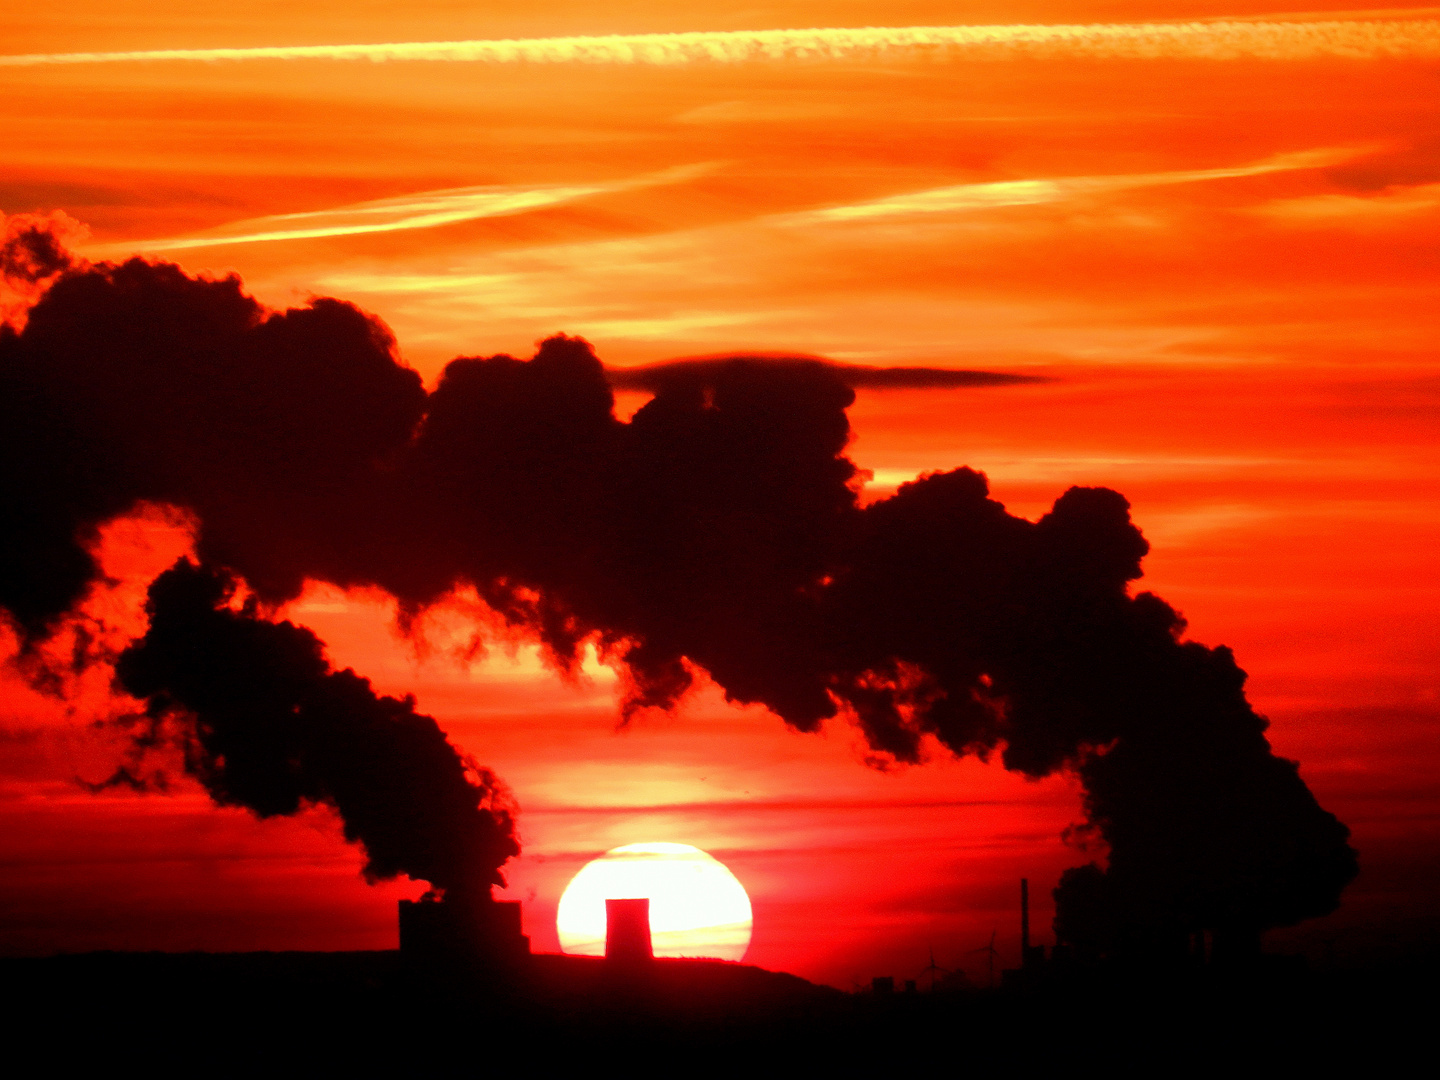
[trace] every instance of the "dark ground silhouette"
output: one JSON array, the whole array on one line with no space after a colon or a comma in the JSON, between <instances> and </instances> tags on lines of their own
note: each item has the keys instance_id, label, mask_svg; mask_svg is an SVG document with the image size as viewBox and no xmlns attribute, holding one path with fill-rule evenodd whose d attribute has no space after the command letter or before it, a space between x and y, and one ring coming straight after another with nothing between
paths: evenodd
<instances>
[{"instance_id":1,"label":"dark ground silhouette","mask_svg":"<svg viewBox=\"0 0 1440 1080\"><path fill-rule=\"evenodd\" d=\"M1034 1069L1165 1075L1217 1068L1322 1068L1354 1063L1373 1070L1404 1049L1423 1049L1433 1022L1435 994L1428 967L1313 975L1289 963L1234 972L1100 972L1021 989L849 994L750 966L712 961L657 960L640 976L596 958L534 956L517 966L467 972L408 964L399 952L214 954L102 953L0 961L12 1052L19 1043L45 1049L56 1064L138 1059L219 1070L255 1067L282 1074L318 1069L439 1068L461 1076L504 1070L551 1076L557 1067L654 1075L742 1068L751 1074L810 1067L849 1076L872 1070L903 1074L910 1067L1025 1074Z\"/></svg>"}]
</instances>

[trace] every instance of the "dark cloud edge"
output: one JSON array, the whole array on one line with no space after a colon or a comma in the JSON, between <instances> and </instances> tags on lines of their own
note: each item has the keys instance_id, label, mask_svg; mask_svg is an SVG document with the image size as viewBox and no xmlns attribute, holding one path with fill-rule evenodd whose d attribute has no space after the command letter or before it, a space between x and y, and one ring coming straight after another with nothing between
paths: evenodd
<instances>
[{"instance_id":1,"label":"dark cloud edge","mask_svg":"<svg viewBox=\"0 0 1440 1080\"><path fill-rule=\"evenodd\" d=\"M972 369L955 369L925 366L904 366L884 367L843 363L808 354L771 354L738 353L675 359L631 367L605 367L605 377L613 389L655 391L672 383L695 380L704 381L713 378L731 364L759 362L780 367L824 370L835 375L851 389L953 389L1050 383L1058 380L1045 376Z\"/></svg>"}]
</instances>

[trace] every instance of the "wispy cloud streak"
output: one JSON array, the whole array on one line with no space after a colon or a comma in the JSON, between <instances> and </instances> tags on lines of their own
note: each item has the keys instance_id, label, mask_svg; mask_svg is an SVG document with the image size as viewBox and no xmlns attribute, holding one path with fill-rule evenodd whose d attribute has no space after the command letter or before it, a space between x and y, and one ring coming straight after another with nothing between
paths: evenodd
<instances>
[{"instance_id":1,"label":"wispy cloud streak","mask_svg":"<svg viewBox=\"0 0 1440 1080\"><path fill-rule=\"evenodd\" d=\"M966 212L1015 206L1050 204L1081 197L1144 188L1261 175L1270 173L1329 167L1358 157L1369 151L1350 148L1325 148L1277 155L1248 165L1198 170L1178 170L1153 173L1032 179L966 184L908 193L788 215L782 220L791 224L829 223L925 214Z\"/></svg>"},{"instance_id":2,"label":"wispy cloud streak","mask_svg":"<svg viewBox=\"0 0 1440 1080\"><path fill-rule=\"evenodd\" d=\"M247 243L309 239L430 228L483 218L516 215L601 194L683 181L705 173L709 165L681 167L619 182L561 185L480 186L434 190L316 211L269 216L232 223L214 234L111 243L87 248L87 255L139 250L155 252Z\"/></svg>"},{"instance_id":3,"label":"wispy cloud streak","mask_svg":"<svg viewBox=\"0 0 1440 1080\"><path fill-rule=\"evenodd\" d=\"M696 62L735 63L763 61L844 60L897 52L951 59L993 60L1015 57L1171 58L1299 60L1321 58L1440 57L1440 19L1349 19L1318 21L1227 21L1183 23L825 28L812 29L587 36L523 39L38 54L0 56L0 66L24 66L151 62L293 60L431 61L485 63L574 63L618 65L682 65Z\"/></svg>"}]
</instances>

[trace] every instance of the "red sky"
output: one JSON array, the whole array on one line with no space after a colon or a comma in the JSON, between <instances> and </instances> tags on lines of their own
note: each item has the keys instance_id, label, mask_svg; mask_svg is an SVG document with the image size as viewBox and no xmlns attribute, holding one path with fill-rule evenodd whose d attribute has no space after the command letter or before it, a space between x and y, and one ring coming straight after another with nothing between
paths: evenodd
<instances>
[{"instance_id":1,"label":"red sky","mask_svg":"<svg viewBox=\"0 0 1440 1080\"><path fill-rule=\"evenodd\" d=\"M1435 11L1293 15L1253 3L774 3L756 7L481 3L250 3L223 14L194 0L63 1L0 13L5 55L827 27L1130 23L1270 15L1251 24L1341 22L1326 33L1356 55L1216 56L1169 44L1142 58L1053 50L657 64L289 59L0 65L0 212L64 210L90 228L81 250L95 259L150 252L197 272L238 272L258 298L280 307L318 293L350 298L385 319L427 381L455 354L517 353L557 330L585 336L612 366L729 350L799 351L870 364L923 364L1043 374L1045 383L958 391L863 391L851 412L854 460L874 472L874 496L925 470L974 465L1011 510L1034 517L1071 484L1106 484L1126 493L1152 546L1143 583L1185 612L1195 640L1233 646L1278 748L1353 831L1364 869L1337 915L1281 935L1288 946L1343 961L1434 939L1440 890L1440 674L1436 623L1440 370L1435 363L1440 195ZM725 861L752 893L757 920L750 961L833 983L918 972L932 943L939 963L978 972L991 929L1012 963L1018 937L1015 879L1027 873L1044 907L1059 871L1086 858L1060 839L1080 813L1072 781L1029 782L972 759L878 772L842 721L811 737L708 693L620 732L608 671L569 686L543 669L527 645L458 660L473 623L460 605L432 619L428 652L396 637L385 600L317 587L286 611L386 693L414 692L456 742L505 777L520 804L525 853L509 872L537 948L554 949L553 909L568 875L606 847L651 839L696 844ZM73 781L107 774L118 747L95 726L102 679L68 709L5 676L0 734L0 951L394 947L394 901L416 885L366 886L328 814L259 823L182 784L170 796L89 795ZM182 529L153 520L113 527L105 549L121 585L94 602L133 619L144 578L184 548ZM1406 21L1410 56L1351 49L1379 19Z\"/></svg>"}]
</instances>

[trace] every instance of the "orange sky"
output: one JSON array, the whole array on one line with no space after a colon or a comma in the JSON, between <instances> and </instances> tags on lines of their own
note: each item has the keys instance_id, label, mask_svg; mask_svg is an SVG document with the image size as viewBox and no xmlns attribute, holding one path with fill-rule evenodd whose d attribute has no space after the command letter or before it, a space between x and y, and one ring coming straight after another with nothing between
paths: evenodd
<instances>
[{"instance_id":1,"label":"orange sky","mask_svg":"<svg viewBox=\"0 0 1440 1080\"><path fill-rule=\"evenodd\" d=\"M147 251L197 272L236 272L268 304L338 294L382 316L428 382L454 354L517 353L557 330L586 336L610 365L729 350L803 351L854 362L984 368L1044 375L1044 384L946 391L863 391L851 412L854 460L875 473L875 495L925 470L972 464L1013 511L1034 517L1071 483L1111 485L1126 494L1153 548L1144 583L1184 611L1196 640L1233 645L1280 753L1297 758L1320 802L1352 826L1363 869L1339 914L1284 935L1319 958L1397 946L1435 932L1440 693L1436 623L1440 371L1435 362L1440 194L1437 60L1427 55L1220 59L1161 51L1143 59L1064 54L918 55L902 50L825 60L621 64L294 60L0 66L0 212L64 210L91 230L82 250L96 259ZM571 687L544 671L526 646L461 663L446 648L465 634L460 610L436 616L428 655L394 637L385 601L316 588L287 611L385 692L408 693L516 791L526 852L510 872L537 947L554 949L553 910L567 876L601 849L648 839L696 844L726 861L751 891L757 919L751 961L835 983L918 972L932 943L939 963L983 971L977 949L997 926L1009 961L1016 952L1015 878L1028 873L1044 903L1060 869L1084 860L1059 837L1080 815L1070 780L1031 783L971 760L876 772L842 722L809 737L709 692L619 734L608 672ZM88 796L72 778L104 776L116 748L91 727L95 695L69 714L7 678L0 729L0 952L96 948L391 948L394 900L415 886L367 887L328 815L259 823L183 787L170 797ZM1206 3L776 3L758 7L475 3L251 3L221 15L211 3L63 1L0 14L4 55L821 27L1128 22L1278 15L1261 5ZM107 603L133 611L141 566L163 567L184 539L156 522L113 529L107 551L132 577ZM1383 14L1422 26L1435 9Z\"/></svg>"}]
</instances>

